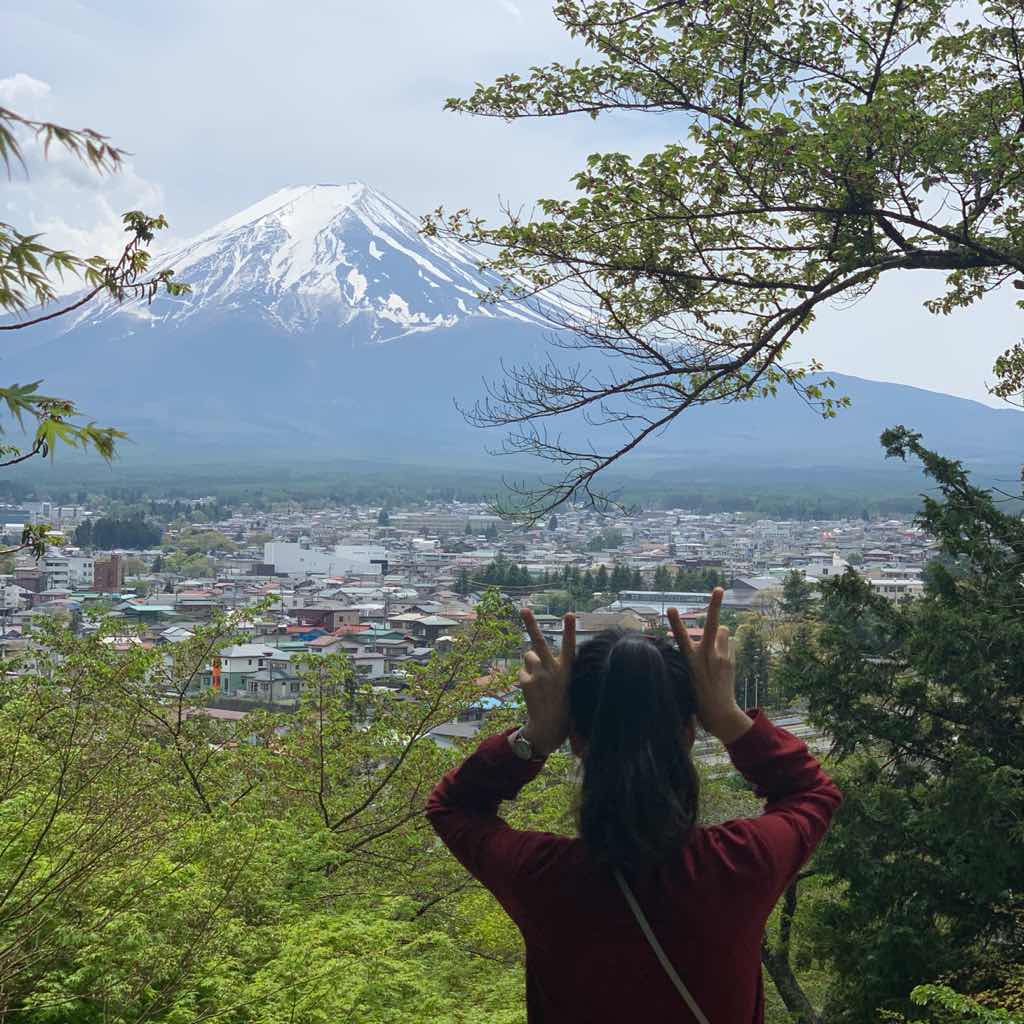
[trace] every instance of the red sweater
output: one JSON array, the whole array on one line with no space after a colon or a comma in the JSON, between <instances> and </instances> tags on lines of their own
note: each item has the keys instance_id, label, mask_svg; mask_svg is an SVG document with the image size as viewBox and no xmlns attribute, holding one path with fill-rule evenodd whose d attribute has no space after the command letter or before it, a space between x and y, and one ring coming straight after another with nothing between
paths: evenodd
<instances>
[{"instance_id":1,"label":"red sweater","mask_svg":"<svg viewBox=\"0 0 1024 1024\"><path fill-rule=\"evenodd\" d=\"M638 1020L648 1024L694 1020L642 934L609 869L594 862L580 839L511 828L498 814L499 802L512 799L539 771L542 764L518 759L506 740L510 731L486 739L459 767L447 773L430 795L426 813L441 838L460 862L492 892L519 928L525 941L527 1015L531 1024L596 1024ZM678 857L649 878L633 884L634 893L671 961L711 1024L761 1024L764 1012L760 951L763 929L774 904L819 843L843 797L802 741L772 723L760 710L751 712L754 727L727 748L733 763L766 802L762 816L697 829Z\"/></svg>"}]
</instances>

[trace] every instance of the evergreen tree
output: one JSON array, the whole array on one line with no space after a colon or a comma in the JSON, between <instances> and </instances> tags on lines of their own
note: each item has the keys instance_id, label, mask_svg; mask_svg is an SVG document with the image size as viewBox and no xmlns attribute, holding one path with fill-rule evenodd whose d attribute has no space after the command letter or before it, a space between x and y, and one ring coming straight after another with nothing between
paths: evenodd
<instances>
[{"instance_id":1,"label":"evergreen tree","mask_svg":"<svg viewBox=\"0 0 1024 1024\"><path fill-rule=\"evenodd\" d=\"M806 579L804 575L796 570L792 570L787 576L783 584L781 605L784 613L790 617L798 617L806 614L812 605L814 590L814 585Z\"/></svg>"},{"instance_id":2,"label":"evergreen tree","mask_svg":"<svg viewBox=\"0 0 1024 1024\"><path fill-rule=\"evenodd\" d=\"M662 592L670 591L672 589L673 579L670 568L666 565L662 564L656 568L654 578L654 590Z\"/></svg>"},{"instance_id":3,"label":"evergreen tree","mask_svg":"<svg viewBox=\"0 0 1024 1024\"><path fill-rule=\"evenodd\" d=\"M605 565L601 564L596 572L594 576L594 586L597 591L603 593L609 591L609 575Z\"/></svg>"},{"instance_id":4,"label":"evergreen tree","mask_svg":"<svg viewBox=\"0 0 1024 1024\"><path fill-rule=\"evenodd\" d=\"M739 628L736 638L736 698L741 707L768 706L771 702L769 696L770 660L766 631L763 622L759 617Z\"/></svg>"},{"instance_id":5,"label":"evergreen tree","mask_svg":"<svg viewBox=\"0 0 1024 1024\"><path fill-rule=\"evenodd\" d=\"M644 590L644 583L642 575L639 569L634 569L630 576L630 584L629 589L636 590Z\"/></svg>"},{"instance_id":6,"label":"evergreen tree","mask_svg":"<svg viewBox=\"0 0 1024 1024\"><path fill-rule=\"evenodd\" d=\"M1024 851L1019 823L1024 819L1024 655L1024 618L1020 614L1020 568L1024 558L1024 522L990 493L972 486L961 465L923 448L918 435L899 427L881 435L890 457L915 456L938 486L940 497L925 497L918 523L939 544L942 558L929 565L923 597L904 604L891 603L853 570L820 584L821 599L802 622L781 661L777 679L788 693L806 700L811 721L828 731L841 764L837 776L847 798L815 863L840 898L809 907L816 955L826 957L835 975L823 1017L838 1024L875 1020L878 1009L903 1010L911 1021L920 1019L906 999L913 988L954 972L958 988L969 993L984 991L989 1005L1000 1005L993 992L1024 980L1021 946L1021 867Z\"/></svg>"},{"instance_id":7,"label":"evergreen tree","mask_svg":"<svg viewBox=\"0 0 1024 1024\"><path fill-rule=\"evenodd\" d=\"M157 526L150 523L139 514L129 518L110 518L106 517L95 520L86 520L76 529L74 537L75 543L79 546L104 550L123 548L141 550L157 546L161 542L162 530Z\"/></svg>"},{"instance_id":8,"label":"evergreen tree","mask_svg":"<svg viewBox=\"0 0 1024 1024\"><path fill-rule=\"evenodd\" d=\"M85 519L76 529L74 535L74 541L77 546L84 548L92 548L93 522L91 519Z\"/></svg>"},{"instance_id":9,"label":"evergreen tree","mask_svg":"<svg viewBox=\"0 0 1024 1024\"><path fill-rule=\"evenodd\" d=\"M630 588L630 575L628 569L624 566L620 564L615 564L612 571L610 579L610 587L611 591L617 593Z\"/></svg>"}]
</instances>

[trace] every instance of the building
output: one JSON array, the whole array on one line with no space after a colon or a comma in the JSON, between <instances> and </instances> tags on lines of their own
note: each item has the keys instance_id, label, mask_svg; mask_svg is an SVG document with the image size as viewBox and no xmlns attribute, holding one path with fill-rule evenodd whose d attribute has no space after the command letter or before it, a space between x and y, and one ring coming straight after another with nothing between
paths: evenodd
<instances>
[{"instance_id":1,"label":"building","mask_svg":"<svg viewBox=\"0 0 1024 1024\"><path fill-rule=\"evenodd\" d=\"M93 590L102 593L119 593L122 587L124 575L124 570L121 556L115 553L108 558L95 560L94 566Z\"/></svg>"},{"instance_id":2,"label":"building","mask_svg":"<svg viewBox=\"0 0 1024 1024\"><path fill-rule=\"evenodd\" d=\"M388 571L387 551L383 547L372 545L337 545L332 548L317 548L299 543L273 541L265 543L263 563L272 564L277 574L374 575L386 575Z\"/></svg>"},{"instance_id":3,"label":"building","mask_svg":"<svg viewBox=\"0 0 1024 1024\"><path fill-rule=\"evenodd\" d=\"M204 670L200 675L201 684L218 692L220 696L229 697L243 694L259 699L261 693L269 695L272 681L277 682L292 674L290 663L291 654L268 645L256 644L238 644L221 649L210 667ZM261 690L260 682L267 684Z\"/></svg>"},{"instance_id":4,"label":"building","mask_svg":"<svg viewBox=\"0 0 1024 1024\"><path fill-rule=\"evenodd\" d=\"M642 590L626 590L619 593L618 604L622 606L633 604L642 604L657 608L663 615L668 608L676 607L681 610L685 608L698 607L702 608L707 606L711 598L711 594L703 592L650 591Z\"/></svg>"},{"instance_id":5,"label":"building","mask_svg":"<svg viewBox=\"0 0 1024 1024\"><path fill-rule=\"evenodd\" d=\"M15 566L15 582L17 586L28 592L36 594L46 589L46 578L44 569L36 566Z\"/></svg>"},{"instance_id":6,"label":"building","mask_svg":"<svg viewBox=\"0 0 1024 1024\"><path fill-rule=\"evenodd\" d=\"M71 583L71 573L69 559L57 553L47 552L40 561L47 580L47 589L70 589Z\"/></svg>"},{"instance_id":7,"label":"building","mask_svg":"<svg viewBox=\"0 0 1024 1024\"><path fill-rule=\"evenodd\" d=\"M871 578L866 581L872 586L876 593L880 593L891 601L907 600L921 596L924 592L924 581L918 578L885 578L879 579Z\"/></svg>"},{"instance_id":8,"label":"building","mask_svg":"<svg viewBox=\"0 0 1024 1024\"><path fill-rule=\"evenodd\" d=\"M91 555L77 553L67 555L70 585L72 589L92 589L95 582L95 558Z\"/></svg>"}]
</instances>

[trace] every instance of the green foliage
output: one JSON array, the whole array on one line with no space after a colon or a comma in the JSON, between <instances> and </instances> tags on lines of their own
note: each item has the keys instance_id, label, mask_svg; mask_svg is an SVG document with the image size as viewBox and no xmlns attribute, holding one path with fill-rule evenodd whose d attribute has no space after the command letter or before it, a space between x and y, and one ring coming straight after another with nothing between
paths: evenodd
<instances>
[{"instance_id":1,"label":"green foliage","mask_svg":"<svg viewBox=\"0 0 1024 1024\"><path fill-rule=\"evenodd\" d=\"M907 604L891 604L852 571L821 584L821 601L787 649L778 674L787 691L806 700L811 718L830 733L842 766L837 770L847 800L817 860L843 896L819 907L813 926L819 952L829 960L837 978L828 997L828 1020L860 1022L882 1007L912 1015L907 992L938 977L958 972L957 989L970 995L990 986L985 977L994 967L1020 965L1021 908L1019 867L1024 857L1024 750L1020 742L1024 697L1024 624L1019 614L1021 561L1024 556L1024 523L1000 508L991 493L973 487L960 465L924 449L918 436L900 427L882 436L890 456L919 458L941 494L925 497L919 523L938 543L943 559L930 566L923 598Z\"/></svg>"},{"instance_id":2,"label":"green foliage","mask_svg":"<svg viewBox=\"0 0 1024 1024\"><path fill-rule=\"evenodd\" d=\"M914 1003L921 1006L934 1006L942 1010L951 1011L945 1018L952 1021L979 1021L985 1024L1018 1024L1023 1018L1013 1016L1008 1010L1001 1008L989 1009L975 1000L958 993L947 986L925 985L916 987L910 996Z\"/></svg>"},{"instance_id":3,"label":"green foliage","mask_svg":"<svg viewBox=\"0 0 1024 1024\"><path fill-rule=\"evenodd\" d=\"M589 552L598 552L621 547L624 541L624 535L620 529L612 527L605 527L585 545L585 550Z\"/></svg>"},{"instance_id":4,"label":"green foliage","mask_svg":"<svg viewBox=\"0 0 1024 1024\"><path fill-rule=\"evenodd\" d=\"M468 930L452 927L452 905L476 886L439 847L421 811L427 791L461 752L440 750L426 734L482 696L477 680L521 635L502 602L486 594L470 631L426 666L414 666L402 696L363 685L343 656L307 657L298 664L305 686L301 708L287 716L254 713L242 722L222 722L201 713L208 697L198 681L211 652L232 641L233 625L223 616L170 650L116 649L105 641L120 624L106 623L93 638L74 637L53 623L41 623L39 657L19 674L4 672L0 700L0 948L0 1015L34 1022L177 1023L219 1016L237 1022L356 1019L370 1021L521 1020L521 956L506 929L497 958L488 953L487 922L502 913L490 900L475 922L477 949L466 949ZM486 693L512 700L509 712L493 719L492 729L520 713L510 673L502 673Z\"/></svg>"},{"instance_id":5,"label":"green foliage","mask_svg":"<svg viewBox=\"0 0 1024 1024\"><path fill-rule=\"evenodd\" d=\"M80 277L87 292L54 311L39 313L26 320L0 319L0 331L18 330L65 315L103 294L119 302L127 298L145 297L151 301L161 288L173 295L185 294L189 287L173 280L173 270L165 269L150 275L148 245L167 224L163 216L151 217L139 211L129 211L122 218L128 238L120 257L113 263L99 256L85 258L46 246L37 234L24 234L11 225L0 222L0 313L22 314L32 306L42 306L57 299L57 281L70 274ZM114 455L116 444L127 436L122 431L87 420L72 401L39 393L40 380L0 387L0 403L29 439L26 444L0 443L0 467L21 463L36 456L53 457L59 445L96 452L109 462ZM0 106L0 159L10 175L13 163L25 168L19 132L30 132L43 141L44 156L55 143L98 173L118 170L123 154L92 129L74 130L48 122L33 121ZM27 531L21 545L39 556L45 548L45 534Z\"/></svg>"},{"instance_id":6,"label":"green foliage","mask_svg":"<svg viewBox=\"0 0 1024 1024\"><path fill-rule=\"evenodd\" d=\"M741 707L767 706L772 703L769 687L771 671L771 658L769 653L767 632L763 621L760 617L756 617L739 628L736 635L736 698Z\"/></svg>"},{"instance_id":7,"label":"green foliage","mask_svg":"<svg viewBox=\"0 0 1024 1024\"><path fill-rule=\"evenodd\" d=\"M477 590L492 587L511 590L527 591L533 588L533 578L525 566L518 565L511 561L503 554L499 553L495 560L476 573L471 580L472 587Z\"/></svg>"},{"instance_id":8,"label":"green foliage","mask_svg":"<svg viewBox=\"0 0 1024 1024\"><path fill-rule=\"evenodd\" d=\"M814 586L800 571L792 570L785 578L782 590L781 608L784 614L793 618L797 618L806 614L813 605Z\"/></svg>"},{"instance_id":9,"label":"green foliage","mask_svg":"<svg viewBox=\"0 0 1024 1024\"><path fill-rule=\"evenodd\" d=\"M508 428L507 450L547 457L563 474L526 496L526 508L538 515L575 495L593 499L594 477L694 405L769 397L790 386L829 419L848 404L829 378L811 378L819 363L792 364L785 355L828 303L862 298L887 274L926 269L943 277L926 308L942 315L975 302L1009 278L1024 276L1024 153L1018 128L1024 112L1024 20L1017 0L983 0L968 11L952 0L906 0L882 4L860 0L836 7L820 0L710 0L702 4L645 3L640 0L557 0L554 14L589 58L509 73L446 105L453 111L507 120L584 114L592 118L629 112L673 115L681 136L647 154L594 153L574 178L575 197L539 199L534 219L511 211L506 223L491 227L465 211L426 218L426 231L450 233L480 248L484 261L511 283L490 296L524 294L565 282L579 308L552 316L566 345L605 350L607 369L514 366L470 417L474 423ZM549 419L580 412L623 429L624 437L600 450L573 452L562 446ZM996 366L1019 379L1019 353Z\"/></svg>"},{"instance_id":10,"label":"green foliage","mask_svg":"<svg viewBox=\"0 0 1024 1024\"><path fill-rule=\"evenodd\" d=\"M74 539L76 544L83 547L105 550L120 548L142 550L154 547L160 543L162 535L161 529L147 521L140 513L129 518L103 517L96 519L87 519L76 528Z\"/></svg>"}]
</instances>

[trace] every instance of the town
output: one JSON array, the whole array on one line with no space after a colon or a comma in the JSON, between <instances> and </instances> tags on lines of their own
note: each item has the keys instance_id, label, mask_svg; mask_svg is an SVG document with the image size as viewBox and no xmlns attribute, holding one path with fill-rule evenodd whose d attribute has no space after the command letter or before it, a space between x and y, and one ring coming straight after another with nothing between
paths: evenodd
<instances>
[{"instance_id":1,"label":"town","mask_svg":"<svg viewBox=\"0 0 1024 1024\"><path fill-rule=\"evenodd\" d=\"M816 582L854 569L890 601L909 600L923 591L922 568L935 553L934 542L910 521L901 519L766 520L739 513L703 515L681 510L650 511L614 517L569 507L530 529L501 518L482 505L453 502L406 509L379 507L311 508L292 502L261 508L223 508L213 496L177 501L163 530L141 517L116 520L99 508L32 502L0 509L9 546L16 546L25 522L48 523L50 545L40 558L21 551L0 578L0 648L7 659L33 650L33 624L39 616L62 618L77 633L95 631L101 620L118 625L106 640L119 648L168 646L189 638L214 615L258 606L259 614L237 616L242 641L223 647L196 676L197 691L207 692L206 714L236 719L257 706L283 712L298 705L304 683L292 663L297 654L345 654L357 676L375 686L402 690L410 666L448 648L475 618L474 608L484 590L494 586L516 606L532 608L550 641L557 645L564 611L576 611L580 641L609 626L665 631L667 608L678 607L694 639L700 639L702 613L714 585L725 587L724 616L735 627L770 616L784 603L787 581L799 579L811 600ZM433 732L442 745L477 733L485 705ZM747 705L757 703L756 681L741 694ZM118 535L136 547L101 546Z\"/></svg>"}]
</instances>

